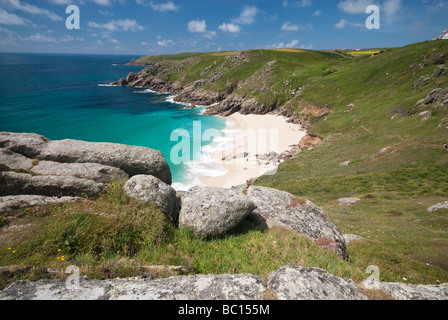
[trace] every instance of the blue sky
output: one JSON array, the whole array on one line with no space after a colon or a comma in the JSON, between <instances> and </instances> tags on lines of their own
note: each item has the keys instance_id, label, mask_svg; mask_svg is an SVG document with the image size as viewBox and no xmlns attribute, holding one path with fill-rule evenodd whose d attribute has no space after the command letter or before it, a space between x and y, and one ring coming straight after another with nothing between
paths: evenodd
<instances>
[{"instance_id":1,"label":"blue sky","mask_svg":"<svg viewBox=\"0 0 448 320\"><path fill-rule=\"evenodd\" d=\"M200 52L238 50L260 48L295 48L318 49L392 47L432 39L448 27L448 0L38 0L0 0L0 52L98 53L147 55L196 51ZM371 3L380 7L381 30L368 30L364 24L367 18L366 9ZM67 5L77 5L80 11L80 30L70 30L66 29L66 9Z\"/></svg>"}]
</instances>

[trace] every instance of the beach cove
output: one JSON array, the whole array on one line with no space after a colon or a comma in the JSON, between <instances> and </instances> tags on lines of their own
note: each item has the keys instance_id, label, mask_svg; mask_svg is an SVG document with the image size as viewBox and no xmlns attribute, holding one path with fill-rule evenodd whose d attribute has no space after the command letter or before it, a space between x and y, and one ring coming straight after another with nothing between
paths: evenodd
<instances>
[{"instance_id":1,"label":"beach cove","mask_svg":"<svg viewBox=\"0 0 448 320\"><path fill-rule=\"evenodd\" d=\"M300 142L306 134L306 131L299 125L288 122L288 118L274 114L260 115L243 115L240 113L235 113L227 118L227 130L232 133L233 138L212 154L217 163L221 163L226 172L224 175L209 177L205 176L200 179L205 186L214 187L229 188L243 184L252 179L258 178L262 175L275 173L279 163L279 155L290 150Z\"/></svg>"}]
</instances>

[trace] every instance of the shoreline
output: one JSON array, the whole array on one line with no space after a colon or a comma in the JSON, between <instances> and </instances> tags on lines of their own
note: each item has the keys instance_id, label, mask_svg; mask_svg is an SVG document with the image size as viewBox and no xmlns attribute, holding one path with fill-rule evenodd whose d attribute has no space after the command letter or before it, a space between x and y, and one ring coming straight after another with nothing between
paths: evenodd
<instances>
[{"instance_id":1,"label":"shoreline","mask_svg":"<svg viewBox=\"0 0 448 320\"><path fill-rule=\"evenodd\" d=\"M202 175L198 171L205 169L193 168L197 175L192 178L193 182L181 183L176 183L176 190L187 190L196 185L203 185L208 187L229 188L244 184L263 175L270 173L275 174L279 165L282 161L280 156L298 146L302 139L306 136L307 131L300 125L289 122L289 117L276 114L252 114L244 115L238 112L226 117L221 117L227 121L227 126L222 132L221 139L214 139L210 146L212 150L205 153L207 162L204 166L208 172L213 172L213 175ZM133 93L151 93L168 95L166 101L175 104L182 105L186 108L192 108L193 103L184 101L176 101L178 93L164 91L147 86L127 85L140 90ZM214 105L198 105L194 108L201 107L205 108L200 114L207 116L219 116L219 115L206 115L207 110ZM188 165L197 166L198 162L194 161ZM120 86L113 83L107 86ZM226 174L218 175L222 172Z\"/></svg>"},{"instance_id":2,"label":"shoreline","mask_svg":"<svg viewBox=\"0 0 448 320\"><path fill-rule=\"evenodd\" d=\"M281 154L289 151L301 141L306 136L306 130L299 125L287 122L288 118L283 116L271 114L259 115L252 114L248 115L243 115L239 113L235 113L226 118L231 131L238 132L235 138L228 142L223 149L213 153L213 158L228 172L224 175L215 177L203 176L199 178L205 186L212 187L229 188L243 184L252 179L257 178L269 172L275 173L279 164L279 157Z\"/></svg>"}]
</instances>

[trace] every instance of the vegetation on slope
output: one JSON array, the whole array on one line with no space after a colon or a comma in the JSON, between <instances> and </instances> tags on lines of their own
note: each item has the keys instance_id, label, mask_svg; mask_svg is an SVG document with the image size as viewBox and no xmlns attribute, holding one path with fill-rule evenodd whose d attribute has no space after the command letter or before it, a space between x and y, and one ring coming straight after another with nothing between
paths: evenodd
<instances>
[{"instance_id":1,"label":"vegetation on slope","mask_svg":"<svg viewBox=\"0 0 448 320\"><path fill-rule=\"evenodd\" d=\"M357 246L366 259L369 255L373 265L381 258L373 248L379 243L399 256L409 258L419 266L418 271L403 264L402 278L413 282L417 273L424 275L437 268L443 270L438 281L447 282L448 262L448 218L446 210L428 214L427 207L448 199L448 151L441 146L448 142L448 105L431 104L416 106L417 101L427 96L434 89L448 87L446 72L437 78L432 76L437 66L448 62L448 41L435 41L416 44L391 50L371 58L340 65L337 71L327 76L313 79L295 103L289 103L290 108L300 104L300 100L319 105L323 104L332 105L332 113L324 118L317 119L309 131L324 138L324 142L316 148L301 153L294 159L282 165L275 176L260 178L258 184L278 188L308 198L325 208L333 222L345 233L355 233L372 240ZM350 207L340 207L336 201L339 197L363 197L361 202ZM412 87L421 77L428 77L428 81L422 87ZM387 270L393 262L384 260L380 269ZM339 163L351 161L348 167L340 167Z\"/></svg>"},{"instance_id":2,"label":"vegetation on slope","mask_svg":"<svg viewBox=\"0 0 448 320\"><path fill-rule=\"evenodd\" d=\"M230 88L236 94L250 98L257 98L260 103L268 107L273 105L278 106L282 105L294 97L298 90L306 84L311 78L329 73L338 64L351 60L351 56L339 53L320 51L296 50L252 50L241 52L232 52L181 54L170 56L149 56L137 60L137 64L144 64L151 65L157 63L163 63L162 71L158 71L158 75L164 74L166 81L178 81L184 84L190 84L200 79L208 80L203 87L218 92L228 92Z\"/></svg>"}]
</instances>

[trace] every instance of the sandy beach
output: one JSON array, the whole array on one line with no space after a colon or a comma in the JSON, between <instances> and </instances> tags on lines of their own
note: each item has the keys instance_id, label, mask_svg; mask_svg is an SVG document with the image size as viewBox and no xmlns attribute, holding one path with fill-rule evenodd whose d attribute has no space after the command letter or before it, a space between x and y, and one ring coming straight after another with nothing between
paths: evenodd
<instances>
[{"instance_id":1,"label":"sandy beach","mask_svg":"<svg viewBox=\"0 0 448 320\"><path fill-rule=\"evenodd\" d=\"M232 133L233 139L226 145L225 149L214 153L214 158L221 162L223 167L227 170L227 174L217 177L202 177L201 180L204 185L212 187L230 188L234 186L243 184L250 179L259 177L262 175L275 172L278 166L278 156L284 152L291 150L293 146L298 144L306 134L305 130L299 125L288 123L286 117L274 115L244 115L237 113L228 117L228 127Z\"/></svg>"}]
</instances>

